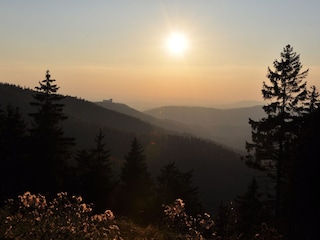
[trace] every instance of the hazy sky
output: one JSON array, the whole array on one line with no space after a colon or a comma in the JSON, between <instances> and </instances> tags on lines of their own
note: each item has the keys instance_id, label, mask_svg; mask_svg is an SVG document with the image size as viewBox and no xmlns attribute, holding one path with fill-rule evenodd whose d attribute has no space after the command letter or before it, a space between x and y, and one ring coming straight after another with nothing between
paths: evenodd
<instances>
[{"instance_id":1,"label":"hazy sky","mask_svg":"<svg viewBox=\"0 0 320 240\"><path fill-rule=\"evenodd\" d=\"M0 0L0 81L33 88L45 77L45 71L49 69L53 78L60 87L60 93L96 101L112 98L116 102L120 102L139 109L145 109L151 106L172 105L197 105L208 106L212 104L232 102L244 100L262 100L261 90L262 82L266 80L267 69L279 55L285 45L291 44L300 57L305 69L309 68L308 84L320 87L320 0L312 0L187 0L134 0L57 0L53 1L31 0ZM190 46L183 55L177 56L170 53L164 44L170 33L176 31L185 34Z\"/></svg>"}]
</instances>

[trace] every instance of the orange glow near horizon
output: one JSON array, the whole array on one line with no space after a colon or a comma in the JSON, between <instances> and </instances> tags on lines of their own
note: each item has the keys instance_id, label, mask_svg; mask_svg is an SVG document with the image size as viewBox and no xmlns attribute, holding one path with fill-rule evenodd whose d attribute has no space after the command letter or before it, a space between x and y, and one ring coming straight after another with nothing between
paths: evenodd
<instances>
[{"instance_id":1,"label":"orange glow near horizon","mask_svg":"<svg viewBox=\"0 0 320 240\"><path fill-rule=\"evenodd\" d=\"M117 1L112 4L106 1L94 1L89 4L85 1L79 1L76 5L67 1L58 1L53 5L32 1L22 4L17 4L12 1L0 2L0 27L2 31L0 42L0 81L34 89L45 76L45 71L49 69L53 79L57 80L60 93L83 98L93 102L112 98L117 102L144 109L143 105L207 105L250 100L262 101L261 87L263 81L267 81L267 66L271 67L274 60L279 58L280 53L286 44L292 45L297 53L302 55L300 59L305 69L310 68L309 74L306 79L308 86L314 85L319 89L320 70L319 43L320 36L317 23L320 19L318 12L320 2L315 1L309 4L295 2L289 5L281 4L275 9L273 3L265 2L258 4L245 4L235 1L178 1L172 2L162 1L158 5L145 0L144 5L130 1ZM302 12L309 13L305 18L294 18ZM303 35L298 31L282 31L288 29L304 29ZM282 16L287 21L279 21L278 16ZM270 34L271 28L277 36Z\"/></svg>"},{"instance_id":2,"label":"orange glow near horizon","mask_svg":"<svg viewBox=\"0 0 320 240\"><path fill-rule=\"evenodd\" d=\"M260 88L262 82L265 69L261 72L254 69L238 68L236 75L230 70L228 66L222 67L207 67L175 66L167 65L165 66L153 67L149 66L131 67L93 67L63 68L49 69L53 78L60 87L59 92L63 94L80 97L92 101L99 101L112 98L116 102L124 103L132 107L136 107L135 102L145 102L145 105L204 105L209 106L214 103L235 102L243 99L247 100L260 99L260 91L255 91L256 88ZM44 79L45 72L40 69L34 69L28 68L23 71L10 75L14 83L32 88L38 84L38 81ZM254 81L248 84L246 78L249 76L259 78L262 80ZM28 76L28 78L20 78L21 75ZM143 109L142 103L137 108ZM246 71L250 71L249 75ZM233 81L236 77L237 81Z\"/></svg>"},{"instance_id":3,"label":"orange glow near horizon","mask_svg":"<svg viewBox=\"0 0 320 240\"><path fill-rule=\"evenodd\" d=\"M59 92L66 95L75 96L91 101L99 101L112 98L116 102L123 103L138 109L145 109L153 106L168 105L193 105L208 106L215 104L235 102L245 100L250 100L263 101L261 92L262 82L267 80L266 76L267 70L267 66L237 66L231 65L219 66L193 66L187 65L182 62L181 64L168 64L160 66L116 66L104 67L90 66L68 67L59 66L49 69L53 78L60 87ZM7 76L6 82L33 89L37 85L40 80L44 79L46 66L39 66L31 66L20 67L19 71L15 71L11 68L0 67L2 76ZM320 67L312 66L306 79L308 86L315 85L319 88L320 71Z\"/></svg>"}]
</instances>

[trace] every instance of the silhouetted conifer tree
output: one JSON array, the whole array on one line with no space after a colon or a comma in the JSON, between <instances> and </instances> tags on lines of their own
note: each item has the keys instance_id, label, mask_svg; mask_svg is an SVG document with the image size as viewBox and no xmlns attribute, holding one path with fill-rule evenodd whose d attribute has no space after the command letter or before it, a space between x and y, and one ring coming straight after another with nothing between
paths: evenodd
<instances>
[{"instance_id":1,"label":"silhouetted conifer tree","mask_svg":"<svg viewBox=\"0 0 320 240\"><path fill-rule=\"evenodd\" d=\"M122 214L130 217L134 220L139 222L143 221L148 218L152 207L153 195L153 185L151 177L147 169L146 156L144 155L144 151L142 147L136 138L134 138L131 144L131 148L129 152L125 157L125 162L121 170L121 177L120 175L121 182L119 200L119 210Z\"/></svg>"},{"instance_id":2,"label":"silhouetted conifer tree","mask_svg":"<svg viewBox=\"0 0 320 240\"><path fill-rule=\"evenodd\" d=\"M31 152L28 170L30 175L28 180L31 180L30 184L30 188L37 192L47 193L55 193L64 189L63 185L66 172L66 163L70 156L70 147L75 144L72 138L65 137L61 122L67 119L67 117L63 112L64 104L60 102L63 100L64 96L57 94L58 88L54 79L50 79L49 71L46 71L46 79L38 83L41 86L35 87L37 93L33 96L34 102L29 103L33 106L37 108L37 112L31 113L29 114L33 119L31 128L29 129L30 133L30 148Z\"/></svg>"},{"instance_id":3,"label":"silhouetted conifer tree","mask_svg":"<svg viewBox=\"0 0 320 240\"><path fill-rule=\"evenodd\" d=\"M186 210L188 214L194 216L202 212L203 208L199 197L198 188L193 186L193 175L192 171L186 172L181 172L174 163L169 163L160 170L160 174L157 178L157 187L156 191L157 193L156 198L159 203L159 205L164 204L169 204L173 202L179 198L185 202L186 206Z\"/></svg>"},{"instance_id":4,"label":"silhouetted conifer tree","mask_svg":"<svg viewBox=\"0 0 320 240\"><path fill-rule=\"evenodd\" d=\"M292 146L293 139L296 137L294 121L298 116L301 116L305 109L303 109L304 103L307 97L306 83L302 80L307 76L308 70L301 72L302 66L298 55L294 52L291 46L287 45L281 55L281 61L275 60L273 64L275 71L268 68L268 77L270 81L270 85L263 83L262 95L265 100L273 101L263 107L268 117L257 121L250 119L249 122L252 128L252 139L253 143L247 143L246 147L249 152L253 152L254 156L247 159L247 165L269 172L268 173L271 177L275 179L276 187L276 213L278 216L280 205L280 195L282 191L282 182L284 178L284 162L287 154Z\"/></svg>"},{"instance_id":5,"label":"silhouetted conifer tree","mask_svg":"<svg viewBox=\"0 0 320 240\"><path fill-rule=\"evenodd\" d=\"M95 139L95 147L89 150L85 150L83 149L78 151L75 159L78 163L78 167L80 175L80 188L81 193L86 200L86 201L95 203L95 210L99 212L104 212L110 203L111 191L113 186L112 177L112 172L110 162L110 151L105 149L104 137L105 137L100 129L99 132Z\"/></svg>"},{"instance_id":6,"label":"silhouetted conifer tree","mask_svg":"<svg viewBox=\"0 0 320 240\"><path fill-rule=\"evenodd\" d=\"M87 181L86 177L89 173L88 164L90 162L91 158L90 153L88 149L82 149L84 148L80 149L77 149L75 154L74 155L74 159L76 163L76 165L73 170L72 181L71 185L73 185L75 193L80 195L85 198L86 192L85 194L87 187Z\"/></svg>"},{"instance_id":7,"label":"silhouetted conifer tree","mask_svg":"<svg viewBox=\"0 0 320 240\"><path fill-rule=\"evenodd\" d=\"M257 182L255 178L253 178L248 187L248 190L242 196L237 196L234 202L237 214L237 222L236 222L238 234L242 234L244 238L249 239L249 236L251 236L258 232L261 224L269 221L268 216L268 212L264 208L262 198L264 193L259 192L259 187Z\"/></svg>"},{"instance_id":8,"label":"silhouetted conifer tree","mask_svg":"<svg viewBox=\"0 0 320 240\"><path fill-rule=\"evenodd\" d=\"M281 54L281 60L275 60L273 64L274 70L268 69L268 74L269 84L263 82L262 94L267 103L263 108L267 116L258 121L248 119L252 129L252 143L246 143L246 148L249 153L246 163L251 167L265 171L274 180L275 186L275 202L274 206L276 219L283 217L283 208L286 204L284 203L287 193L287 183L291 181L290 176L292 169L292 164L290 155L295 146L295 141L301 131L301 126L303 117L310 112L308 105L310 101L306 87L306 81L304 81L308 73L308 70L302 71L302 65L300 62L300 56L294 52L291 46L287 45Z\"/></svg>"},{"instance_id":9,"label":"silhouetted conifer tree","mask_svg":"<svg viewBox=\"0 0 320 240\"><path fill-rule=\"evenodd\" d=\"M238 218L237 213L235 209L234 202L230 201L226 203L222 202L221 203L219 207L218 214L216 217L215 225L217 233L217 235L223 239L239 239L239 234L236 229L237 229L236 225L237 225Z\"/></svg>"},{"instance_id":10,"label":"silhouetted conifer tree","mask_svg":"<svg viewBox=\"0 0 320 240\"><path fill-rule=\"evenodd\" d=\"M26 125L18 108L14 108L12 105L8 105L4 113L1 109L0 116L0 162L1 160L0 169L1 169L0 176L0 192L1 196L5 199L9 198L21 193L23 185L23 167L25 151L25 145Z\"/></svg>"},{"instance_id":11,"label":"silhouetted conifer tree","mask_svg":"<svg viewBox=\"0 0 320 240\"><path fill-rule=\"evenodd\" d=\"M319 191L320 173L320 109L318 108L309 115L305 117L302 128L302 132L297 141L296 147L292 153L292 161L294 162L294 166L292 176L292 182L290 194L288 194L288 212L287 231L288 239L296 240L301 239L308 240L317 239L319 235L318 219L320 219L320 210L319 206L320 198Z\"/></svg>"}]
</instances>

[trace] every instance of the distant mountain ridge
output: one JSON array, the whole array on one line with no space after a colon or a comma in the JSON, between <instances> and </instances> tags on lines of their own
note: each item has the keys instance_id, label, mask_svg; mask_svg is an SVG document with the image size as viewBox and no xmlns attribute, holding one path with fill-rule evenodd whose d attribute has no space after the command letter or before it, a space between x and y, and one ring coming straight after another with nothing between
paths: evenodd
<instances>
[{"instance_id":1,"label":"distant mountain ridge","mask_svg":"<svg viewBox=\"0 0 320 240\"><path fill-rule=\"evenodd\" d=\"M264 112L261 105L246 107L221 109L221 108L200 107L178 106L166 106L145 111L143 113L132 108L124 104L116 103L110 100L106 100L101 102L96 102L99 106L135 117L160 127L180 133L188 133L201 138L213 140L214 141L238 150L244 150L245 142L251 140L251 129L248 123L250 118L257 120L264 116ZM250 102L244 102L244 104L248 104Z\"/></svg>"},{"instance_id":2,"label":"distant mountain ridge","mask_svg":"<svg viewBox=\"0 0 320 240\"><path fill-rule=\"evenodd\" d=\"M262 106L257 106L240 108L224 109L201 107L192 107L170 106L163 107L150 110L143 112L149 115L159 119L179 122L189 129L187 130L193 134L200 137L210 139L240 150L244 150L245 142L251 140L251 129L248 123L250 118L257 120L265 116Z\"/></svg>"},{"instance_id":3,"label":"distant mountain ridge","mask_svg":"<svg viewBox=\"0 0 320 240\"><path fill-rule=\"evenodd\" d=\"M92 146L96 135L101 128L106 137L106 146L111 152L113 162L119 169L130 147L130 143L135 136L144 148L150 170L155 175L161 167L171 162L176 162L177 166L184 171L189 171L193 169L195 186L199 186L199 192L203 199L205 206L211 209L218 207L221 201L227 201L233 198L238 194L242 193L247 189L247 185L255 172L247 168L241 160L239 155L232 151L210 141L192 137L190 134L185 135L180 132L179 134L150 123L146 119L164 124L171 124L172 129L176 129L174 121L163 121L136 111L129 108L124 105L118 104L114 105L117 109L112 110L99 106L95 103L68 96L62 101L65 105L64 111L69 118L63 124L66 136L75 137L77 145L76 148L83 147L88 148ZM38 110L28 104L33 100L32 96L35 92L29 89L25 89L13 85L0 83L0 106L3 111L8 103L20 110L28 124L31 120L27 114ZM130 110L130 115L123 113ZM176 127L182 124L177 122Z\"/></svg>"},{"instance_id":4,"label":"distant mountain ridge","mask_svg":"<svg viewBox=\"0 0 320 240\"><path fill-rule=\"evenodd\" d=\"M63 104L65 104L64 111L72 121L77 120L81 120L86 122L87 124L99 126L106 126L123 131L133 132L140 131L145 132L149 132L153 128L150 124L140 120L140 119L115 111L106 109L99 106L91 102L84 100L78 99L74 97L66 96L62 101ZM19 107L24 116L24 117L28 118L28 114L37 110L29 104L34 101L32 96L36 93L30 89L24 89L8 84L0 84L0 97L1 95L0 104L5 107L8 104Z\"/></svg>"},{"instance_id":5,"label":"distant mountain ridge","mask_svg":"<svg viewBox=\"0 0 320 240\"><path fill-rule=\"evenodd\" d=\"M213 104L210 107L214 108L225 109L244 108L257 106L264 105L264 102L262 101L244 100L245 101L241 101L230 103L217 104Z\"/></svg>"},{"instance_id":6,"label":"distant mountain ridge","mask_svg":"<svg viewBox=\"0 0 320 240\"><path fill-rule=\"evenodd\" d=\"M261 106L246 107L242 108L221 109L217 108L201 107L174 106L173 106L167 106L163 107L150 110L143 112L149 115L161 119L168 119L188 124L195 125L223 125L221 124L230 125L247 125L249 117L252 118L258 118L263 115L263 111Z\"/></svg>"},{"instance_id":7,"label":"distant mountain ridge","mask_svg":"<svg viewBox=\"0 0 320 240\"><path fill-rule=\"evenodd\" d=\"M134 109L125 104L119 103L114 102L110 100L105 100L100 102L96 102L94 103L104 108L118 112L124 114L134 117L157 126L177 133L188 133L189 129L188 126L184 126L184 124L180 123L181 122L177 123L176 122L171 120L161 119L158 118L144 113Z\"/></svg>"}]
</instances>

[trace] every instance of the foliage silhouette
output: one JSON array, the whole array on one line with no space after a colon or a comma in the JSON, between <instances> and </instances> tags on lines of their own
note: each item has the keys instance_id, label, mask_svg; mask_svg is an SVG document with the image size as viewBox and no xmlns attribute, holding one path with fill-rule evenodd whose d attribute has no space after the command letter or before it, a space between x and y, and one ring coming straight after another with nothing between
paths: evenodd
<instances>
[{"instance_id":1,"label":"foliage silhouette","mask_svg":"<svg viewBox=\"0 0 320 240\"><path fill-rule=\"evenodd\" d=\"M29 175L29 189L33 189L37 192L46 193L55 193L63 190L66 176L67 161L70 157L70 147L74 145L74 139L72 138L65 137L61 122L67 119L67 117L63 112L64 104L60 103L64 97L57 94L58 88L56 84L54 84L55 80L50 79L49 71L47 71L45 80L38 82L40 86L36 87L37 93L33 96L34 101L29 104L37 108L37 112L28 114L33 118L32 126L29 130L30 134L29 140L30 156L27 167Z\"/></svg>"},{"instance_id":2,"label":"foliage silhouette","mask_svg":"<svg viewBox=\"0 0 320 240\"><path fill-rule=\"evenodd\" d=\"M186 204L186 211L188 214L195 215L203 212L203 207L201 203L197 187L194 187L193 178L193 171L183 172L179 170L175 163L169 163L160 169L160 173L157 178L156 197L160 207L162 203L163 204L168 204L172 203L176 199L183 199Z\"/></svg>"},{"instance_id":3,"label":"foliage silhouette","mask_svg":"<svg viewBox=\"0 0 320 240\"><path fill-rule=\"evenodd\" d=\"M252 180L249 185L247 191L242 195L237 196L234 201L235 209L236 207L237 217L236 230L239 234L241 233L244 238L246 238L251 235L258 231L260 226L264 223L269 222L269 211L264 207L263 202L264 194L260 192L258 183L256 179L252 177Z\"/></svg>"},{"instance_id":4,"label":"foliage silhouette","mask_svg":"<svg viewBox=\"0 0 320 240\"><path fill-rule=\"evenodd\" d=\"M320 178L319 172L320 168L320 111L319 104L317 104L316 110L306 117L304 119L302 131L297 141L296 147L292 153L291 159L294 163L292 174L292 182L288 196L287 202L288 206L287 212L288 218L287 216L288 221L286 222L288 235L288 239L296 240L301 239L311 240L312 239L317 239L319 234L317 221L320 217L320 209L319 207L320 197L318 193Z\"/></svg>"},{"instance_id":5,"label":"foliage silhouette","mask_svg":"<svg viewBox=\"0 0 320 240\"><path fill-rule=\"evenodd\" d=\"M302 71L302 65L300 61L300 56L294 52L291 46L287 44L280 55L282 59L273 61L274 71L268 68L268 77L270 84L263 82L262 92L264 100L268 101L263 108L267 116L258 121L248 119L252 129L252 143L246 142L246 148L249 153L246 158L246 162L248 166L261 170L267 173L274 182L275 188L273 205L275 214L275 219L278 223L278 227L285 224L288 192L292 183L292 171L294 163L291 156L296 146L296 141L302 130L302 124L306 116L315 109L318 95L314 86L309 92L307 89L307 84L304 80L308 74L308 70Z\"/></svg>"},{"instance_id":6,"label":"foliage silhouette","mask_svg":"<svg viewBox=\"0 0 320 240\"><path fill-rule=\"evenodd\" d=\"M95 210L98 212L102 212L108 207L108 201L110 201L110 194L112 190L114 183L112 183L112 173L110 161L110 151L105 149L104 135L101 129L95 139L95 145L92 149L86 150L84 149L78 150L75 159L77 163L77 169L79 174L78 178L78 182L80 183L79 189L81 194L86 200L95 204Z\"/></svg>"},{"instance_id":7,"label":"foliage silhouette","mask_svg":"<svg viewBox=\"0 0 320 240\"><path fill-rule=\"evenodd\" d=\"M125 161L123 166L121 170L121 174L120 179L121 180L119 194L119 201L121 208L119 208L120 213L130 217L135 221L142 223L149 217L152 210L154 192L154 188L151 176L148 171L146 160L146 156L144 154L144 150L136 138L134 138L131 144L130 150L125 157Z\"/></svg>"}]
</instances>

